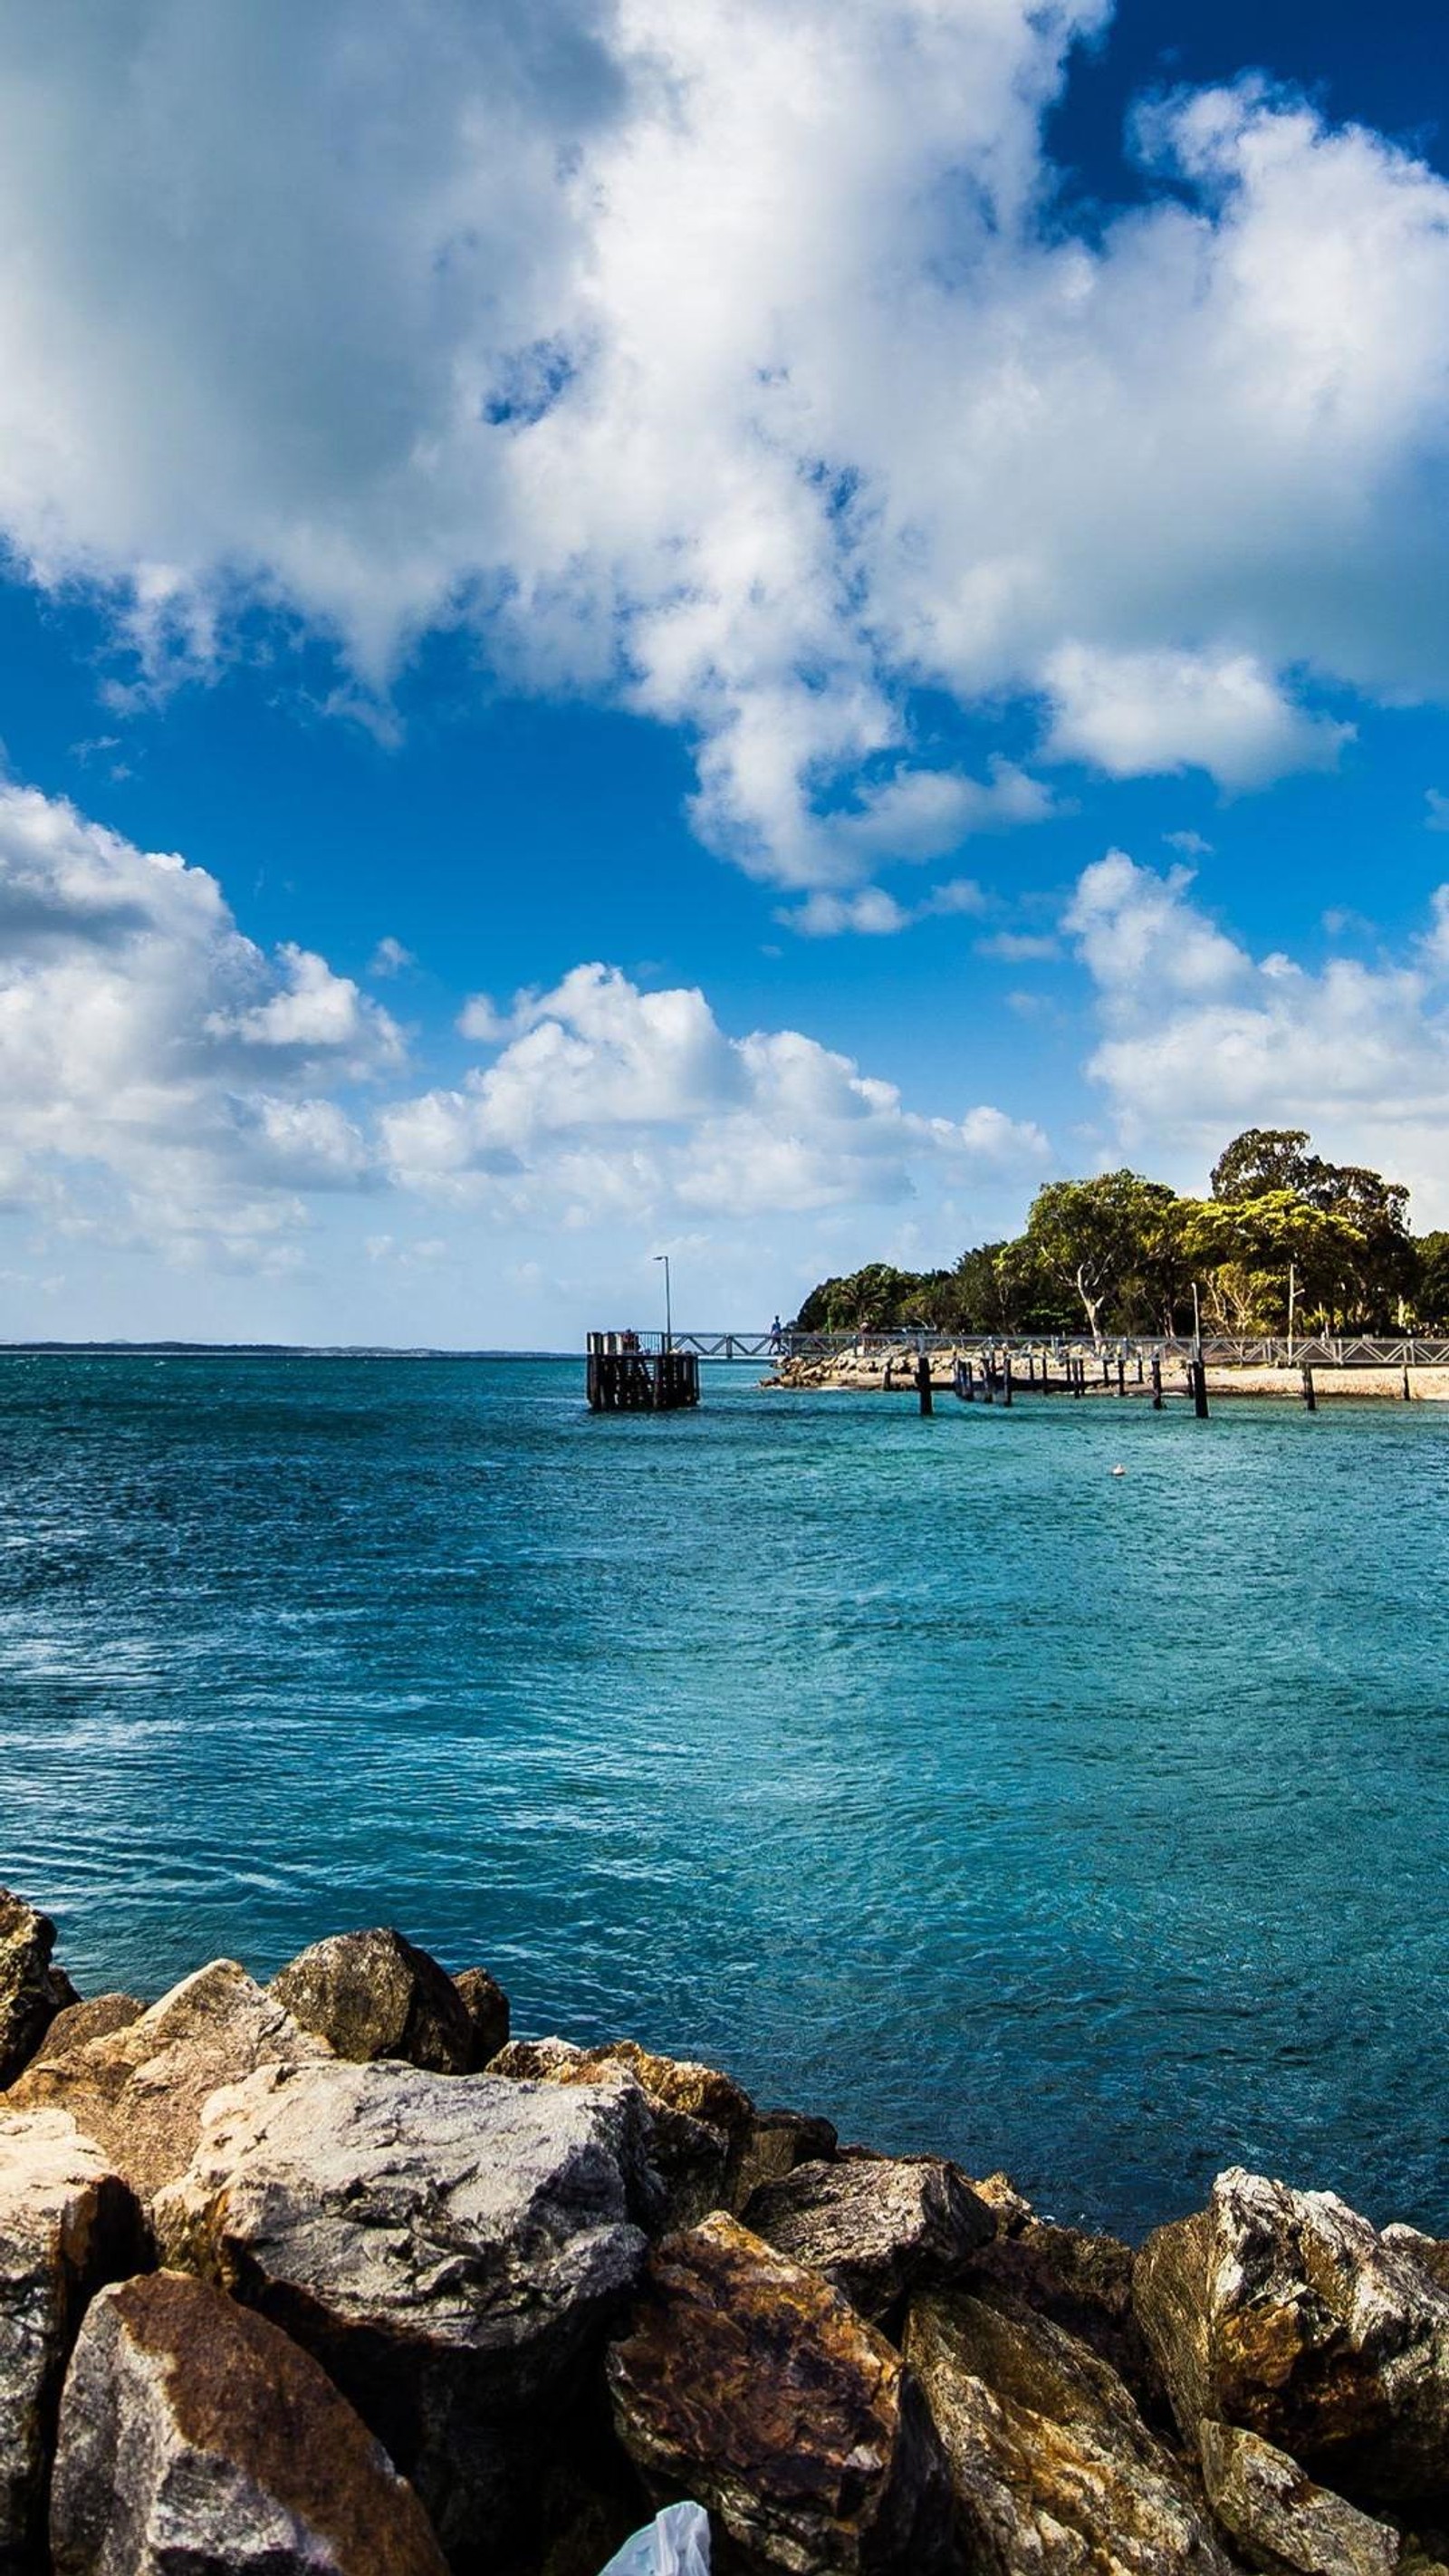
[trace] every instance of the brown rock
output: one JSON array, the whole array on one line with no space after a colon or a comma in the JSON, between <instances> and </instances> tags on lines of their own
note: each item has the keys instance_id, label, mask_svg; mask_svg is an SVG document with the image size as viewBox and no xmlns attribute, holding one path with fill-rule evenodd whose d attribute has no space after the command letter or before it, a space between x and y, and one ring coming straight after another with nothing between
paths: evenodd
<instances>
[{"instance_id":1,"label":"brown rock","mask_svg":"<svg viewBox=\"0 0 1449 2576\"><path fill-rule=\"evenodd\" d=\"M1126 2387L1109 2367L1049 2321L1021 2307L1009 2312L961 2292L944 2291L913 2300L905 2340L906 2358L920 2379L949 2462L974 2576L1197 2576L1228 2576L1228 2563L1174 2462L1144 2426Z\"/></svg>"},{"instance_id":2,"label":"brown rock","mask_svg":"<svg viewBox=\"0 0 1449 2576\"><path fill-rule=\"evenodd\" d=\"M318 2365L278 2330L200 2281L165 2272L103 2291L86 2315L64 2390L51 2513L54 2576L309 2576L446 2576L445 2563L417 2497Z\"/></svg>"},{"instance_id":3,"label":"brown rock","mask_svg":"<svg viewBox=\"0 0 1449 2576\"><path fill-rule=\"evenodd\" d=\"M1200 2451L1205 2488L1216 2517L1253 2566L1270 2576L1394 2576L1403 2547L1397 2530L1362 2513L1339 2496L1313 2482L1290 2456L1250 2432L1213 2421L1200 2427Z\"/></svg>"},{"instance_id":4,"label":"brown rock","mask_svg":"<svg viewBox=\"0 0 1449 2576\"><path fill-rule=\"evenodd\" d=\"M453 1982L472 2027L473 2038L471 2072L482 2072L508 2043L510 2034L510 2001L500 1984L484 1969L475 1967L460 1971Z\"/></svg>"},{"instance_id":5,"label":"brown rock","mask_svg":"<svg viewBox=\"0 0 1449 2576\"><path fill-rule=\"evenodd\" d=\"M87 2300L102 2283L135 2270L147 2258L142 2212L101 2151L79 2133L73 2120L61 2111L0 2109L0 2568L28 2566L43 2535L46 2472L62 2375Z\"/></svg>"},{"instance_id":6,"label":"brown rock","mask_svg":"<svg viewBox=\"0 0 1449 2576\"><path fill-rule=\"evenodd\" d=\"M1331 2193L1306 2193L1233 2169L1217 2177L1207 2210L1149 2236L1135 2267L1134 2302L1186 2439L1194 2440L1203 2419L1234 2422L1288 2452L1315 2475L1352 2496L1408 2503L1442 2500L1449 2492L1449 2299L1413 2251L1375 2229Z\"/></svg>"},{"instance_id":7,"label":"brown rock","mask_svg":"<svg viewBox=\"0 0 1449 2576\"><path fill-rule=\"evenodd\" d=\"M649 2482L705 2503L752 2569L784 2569L797 2576L845 2570L851 2576L945 2576L959 2566L948 2481L942 2455L917 2387L896 2353L818 2274L787 2259L722 2212L689 2232L666 2239L653 2253L629 2337L614 2348L609 2365L617 2433Z\"/></svg>"},{"instance_id":8,"label":"brown rock","mask_svg":"<svg viewBox=\"0 0 1449 2576\"><path fill-rule=\"evenodd\" d=\"M1054 2322L1110 2363L1151 2421L1166 2421L1169 2411L1160 2375L1135 2314L1131 2296L1136 2257L1132 2247L1111 2237L1073 2229L1039 2217L1003 2174L974 2183L975 2191L997 2217L997 2235L971 2260L969 2285L984 2298L1019 2302Z\"/></svg>"},{"instance_id":9,"label":"brown rock","mask_svg":"<svg viewBox=\"0 0 1449 2576\"><path fill-rule=\"evenodd\" d=\"M927 2156L895 2159L852 2155L834 2163L808 2163L756 2191L743 2213L746 2224L779 2250L823 2273L860 2313L875 2322L883 2321L909 2290L955 2279L972 2253L992 2238L996 2221L952 2163Z\"/></svg>"},{"instance_id":10,"label":"brown rock","mask_svg":"<svg viewBox=\"0 0 1449 2576\"><path fill-rule=\"evenodd\" d=\"M752 2193L766 2183L777 2181L807 2162L832 2162L838 2150L837 2131L827 2119L786 2109L772 2109L754 2113L745 2132L734 2141L730 2173L730 2205L737 2215L745 2209Z\"/></svg>"},{"instance_id":11,"label":"brown rock","mask_svg":"<svg viewBox=\"0 0 1449 2576\"><path fill-rule=\"evenodd\" d=\"M335 1935L315 1943L285 1967L272 1982L271 1992L299 2025L327 2043L334 2055L358 2064L394 2058L440 2074L471 2072L477 2044L472 2020L454 1982L434 1960L390 1928Z\"/></svg>"},{"instance_id":12,"label":"brown rock","mask_svg":"<svg viewBox=\"0 0 1449 2576\"><path fill-rule=\"evenodd\" d=\"M51 2105L71 2112L86 2135L96 2139L143 2200L185 2169L197 2145L203 2107L214 2092L269 2062L329 2057L325 2043L299 2028L274 1996L259 1986L233 1961L216 1961L192 1975L129 2024L40 2053L9 2095L16 2106Z\"/></svg>"},{"instance_id":13,"label":"brown rock","mask_svg":"<svg viewBox=\"0 0 1449 2576\"><path fill-rule=\"evenodd\" d=\"M64 1972L51 1966L51 1956L56 1935L54 1923L7 1890L0 1889L0 2089L10 2085L31 2059L58 2012L79 1999Z\"/></svg>"},{"instance_id":14,"label":"brown rock","mask_svg":"<svg viewBox=\"0 0 1449 2576\"><path fill-rule=\"evenodd\" d=\"M209 2278L264 2314L312 2352L416 2486L455 2565L497 2568L532 2554L548 2465L574 2442L573 2413L641 2270L647 2245L633 2213L657 2192L645 2162L649 2115L633 2082L567 2087L435 2074L392 2060L365 2065L335 2060L263 2069L210 2100L192 2168L156 2199L155 2228L166 2261Z\"/></svg>"},{"instance_id":15,"label":"brown rock","mask_svg":"<svg viewBox=\"0 0 1449 2576\"><path fill-rule=\"evenodd\" d=\"M45 2035L44 2054L49 2059L66 2054L93 2038L99 2038L128 2027L139 2018L146 2008L140 1999L118 1991L70 2004L58 2012Z\"/></svg>"}]
</instances>

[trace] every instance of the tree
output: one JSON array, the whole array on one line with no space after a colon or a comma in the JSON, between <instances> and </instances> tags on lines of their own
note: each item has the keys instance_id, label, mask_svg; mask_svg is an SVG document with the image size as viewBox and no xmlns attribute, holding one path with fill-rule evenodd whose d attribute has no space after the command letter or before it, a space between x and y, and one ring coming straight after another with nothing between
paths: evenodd
<instances>
[{"instance_id":1,"label":"tree","mask_svg":"<svg viewBox=\"0 0 1449 2576\"><path fill-rule=\"evenodd\" d=\"M1331 1317L1365 1245L1361 1232L1348 1218L1310 1203L1285 1186L1235 1201L1181 1201L1178 1221L1183 1252L1206 1281L1214 1319L1230 1331L1279 1330L1288 1318L1290 1269L1295 1275L1298 1311L1305 1317L1317 1310Z\"/></svg>"},{"instance_id":2,"label":"tree","mask_svg":"<svg viewBox=\"0 0 1449 2576\"><path fill-rule=\"evenodd\" d=\"M1169 1188L1124 1168L1087 1181L1048 1183L1038 1192L1028 1216L1025 1239L1056 1283L1079 1298L1093 1341L1100 1339L1102 1311L1114 1300L1130 1305L1143 1289L1161 1255L1165 1229L1176 1194Z\"/></svg>"},{"instance_id":3,"label":"tree","mask_svg":"<svg viewBox=\"0 0 1449 2576\"><path fill-rule=\"evenodd\" d=\"M1276 1191L1290 1191L1302 1195L1309 1165L1315 1160L1304 1153L1310 1142L1308 1131L1251 1128L1241 1133L1224 1149L1210 1175L1211 1196L1218 1201L1239 1202Z\"/></svg>"},{"instance_id":4,"label":"tree","mask_svg":"<svg viewBox=\"0 0 1449 2576\"><path fill-rule=\"evenodd\" d=\"M1441 1331L1449 1328L1449 1232L1433 1229L1415 1243L1416 1277L1411 1294L1415 1318L1418 1323Z\"/></svg>"},{"instance_id":5,"label":"tree","mask_svg":"<svg viewBox=\"0 0 1449 2576\"><path fill-rule=\"evenodd\" d=\"M921 1296L924 1282L919 1274L904 1272L879 1261L864 1266L855 1273L827 1279L816 1286L803 1301L795 1321L801 1331L857 1331L880 1330L907 1320L907 1308Z\"/></svg>"}]
</instances>

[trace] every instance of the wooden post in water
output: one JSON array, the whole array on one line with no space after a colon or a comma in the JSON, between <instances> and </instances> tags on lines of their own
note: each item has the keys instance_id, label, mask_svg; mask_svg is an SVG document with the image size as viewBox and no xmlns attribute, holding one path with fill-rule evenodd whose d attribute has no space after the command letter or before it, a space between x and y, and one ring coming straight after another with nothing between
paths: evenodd
<instances>
[{"instance_id":1,"label":"wooden post in water","mask_svg":"<svg viewBox=\"0 0 1449 2576\"><path fill-rule=\"evenodd\" d=\"M1084 1392L1085 1360L1079 1356L1073 1360L1069 1358L1069 1366L1072 1372L1072 1389L1074 1397L1081 1398Z\"/></svg>"},{"instance_id":2,"label":"wooden post in water","mask_svg":"<svg viewBox=\"0 0 1449 2576\"><path fill-rule=\"evenodd\" d=\"M1119 1349L1117 1364L1117 1392L1119 1397L1125 1397L1125 1372L1126 1366L1125 1353Z\"/></svg>"},{"instance_id":3,"label":"wooden post in water","mask_svg":"<svg viewBox=\"0 0 1449 2576\"><path fill-rule=\"evenodd\" d=\"M1405 1362L1402 1374L1402 1397L1405 1402L1411 1401L1411 1392L1408 1366Z\"/></svg>"},{"instance_id":4,"label":"wooden post in water","mask_svg":"<svg viewBox=\"0 0 1449 2576\"><path fill-rule=\"evenodd\" d=\"M1301 1370L1303 1400L1306 1410L1311 1413L1315 1412L1317 1402L1311 1365L1305 1363Z\"/></svg>"},{"instance_id":5,"label":"wooden post in water","mask_svg":"<svg viewBox=\"0 0 1449 2576\"><path fill-rule=\"evenodd\" d=\"M930 1416L933 1412L933 1394L929 1354L923 1348L918 1355L915 1374L915 1380L919 1401L919 1409L922 1416Z\"/></svg>"},{"instance_id":6,"label":"wooden post in water","mask_svg":"<svg viewBox=\"0 0 1449 2576\"><path fill-rule=\"evenodd\" d=\"M891 1391L893 1383L893 1371L894 1363L892 1359L888 1358L885 1364L882 1383L883 1391Z\"/></svg>"},{"instance_id":7,"label":"wooden post in water","mask_svg":"<svg viewBox=\"0 0 1449 2576\"><path fill-rule=\"evenodd\" d=\"M1004 1354L1003 1367L1003 1402L1006 1407L1010 1407L1013 1400L1012 1353L1008 1348Z\"/></svg>"},{"instance_id":8,"label":"wooden post in water","mask_svg":"<svg viewBox=\"0 0 1449 2576\"><path fill-rule=\"evenodd\" d=\"M1144 1382L1144 1366L1142 1350L1139 1345L1136 1351L1136 1382L1140 1387Z\"/></svg>"},{"instance_id":9,"label":"wooden post in water","mask_svg":"<svg viewBox=\"0 0 1449 2576\"><path fill-rule=\"evenodd\" d=\"M1102 1355L1102 1378L1104 1387L1110 1386L1111 1366L1110 1357L1104 1348Z\"/></svg>"},{"instance_id":10,"label":"wooden post in water","mask_svg":"<svg viewBox=\"0 0 1449 2576\"><path fill-rule=\"evenodd\" d=\"M994 1375L993 1356L989 1348L984 1348L982 1354L983 1401L990 1405L994 1400Z\"/></svg>"},{"instance_id":11,"label":"wooden post in water","mask_svg":"<svg viewBox=\"0 0 1449 2576\"><path fill-rule=\"evenodd\" d=\"M1191 1365L1190 1372L1193 1396L1195 1419L1204 1420L1209 1418L1206 1372L1205 1363L1199 1357Z\"/></svg>"},{"instance_id":12,"label":"wooden post in water","mask_svg":"<svg viewBox=\"0 0 1449 2576\"><path fill-rule=\"evenodd\" d=\"M1162 1364L1160 1356L1154 1355L1151 1363L1152 1409L1159 1411L1163 1410Z\"/></svg>"}]
</instances>

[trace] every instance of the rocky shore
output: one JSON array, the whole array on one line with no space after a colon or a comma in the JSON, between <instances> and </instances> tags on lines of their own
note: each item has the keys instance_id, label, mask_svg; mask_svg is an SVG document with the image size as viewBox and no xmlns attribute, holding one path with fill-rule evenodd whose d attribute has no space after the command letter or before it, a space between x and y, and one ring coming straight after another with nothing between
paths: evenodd
<instances>
[{"instance_id":1,"label":"rocky shore","mask_svg":"<svg viewBox=\"0 0 1449 2576\"><path fill-rule=\"evenodd\" d=\"M904 1341L893 1350L876 1346L823 1356L783 1358L763 1384L770 1388L804 1391L886 1392L902 1396L915 1392L916 1346ZM1449 1402L1449 1367L1385 1365L1330 1367L1320 1364L1314 1371L1314 1389L1319 1400L1349 1398L1403 1401L1406 1381L1410 1401ZM1302 1393L1301 1369L1209 1360L1206 1373L1209 1398L1271 1398L1298 1402ZM942 1348L930 1352L932 1389L939 1395L952 1392L957 1358L970 1359L980 1374L980 1345ZM1093 1401L1119 1401L1115 1375L1105 1382L1089 1354L1083 1397ZM1164 1365L1163 1386L1167 1395L1185 1399L1190 1392L1185 1359L1173 1355ZM1148 1401L1152 1389L1129 1378L1126 1400ZM1018 1373L1016 1391L1020 1398L1032 1394L1023 1370ZM1053 1392L1062 1395L1060 1362L1053 1362Z\"/></svg>"},{"instance_id":2,"label":"rocky shore","mask_svg":"<svg viewBox=\"0 0 1449 2576\"><path fill-rule=\"evenodd\" d=\"M1039 2218L1002 2175L972 2181L948 2160L850 2148L809 2112L759 2108L728 2074L619 2043L511 2039L506 1997L483 1968L451 1975L390 1929L324 1939L263 1986L233 1961L211 1962L151 2005L119 1993L81 2001L53 1958L54 1927L18 1897L0 1896L0 2569L88 2576L593 2576L657 2510L688 2497L708 2511L711 2568L730 2576L1296 2576L1428 2576L1449 2554L1449 2244L1359 2216L1335 2198L1236 2170L1220 2175L1207 2205L1131 2247Z\"/></svg>"}]
</instances>

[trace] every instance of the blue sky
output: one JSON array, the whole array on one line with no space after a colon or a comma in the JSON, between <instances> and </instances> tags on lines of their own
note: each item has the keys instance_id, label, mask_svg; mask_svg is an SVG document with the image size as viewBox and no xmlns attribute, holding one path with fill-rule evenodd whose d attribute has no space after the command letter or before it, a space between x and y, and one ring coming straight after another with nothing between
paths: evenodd
<instances>
[{"instance_id":1,"label":"blue sky","mask_svg":"<svg viewBox=\"0 0 1449 2576\"><path fill-rule=\"evenodd\" d=\"M648 1321L667 1247L688 1320L742 1324L790 1309L814 1277L879 1253L927 1263L1016 1224L1043 1177L1129 1160L1192 1187L1237 1126L1289 1122L1412 1183L1420 1223L1448 1223L1449 597L1443 562L1449 423L1449 183L1441 69L1428 12L1018 1L418 0L404 33L377 0L317 0L301 35L281 0L123 0L96 34L35 0L0 30L0 736L0 1332L568 1345L591 1321Z\"/></svg>"}]
</instances>

